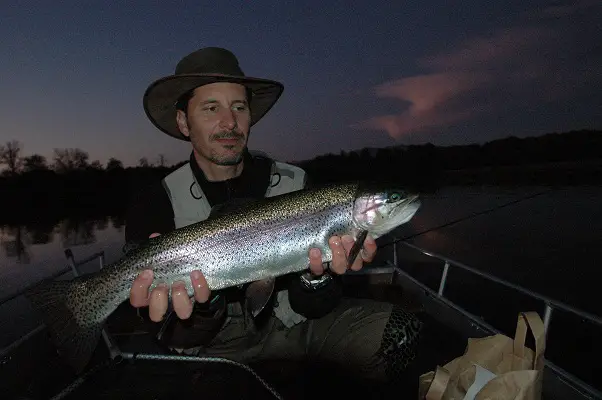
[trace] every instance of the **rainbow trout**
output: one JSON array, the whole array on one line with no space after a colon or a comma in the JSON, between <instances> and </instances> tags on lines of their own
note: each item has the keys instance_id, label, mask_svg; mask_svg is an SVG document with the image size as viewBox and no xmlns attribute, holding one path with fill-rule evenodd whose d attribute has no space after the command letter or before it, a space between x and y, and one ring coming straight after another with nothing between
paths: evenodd
<instances>
[{"instance_id":1,"label":"rainbow trout","mask_svg":"<svg viewBox=\"0 0 602 400\"><path fill-rule=\"evenodd\" d=\"M363 242L366 232L376 239L410 220L419 208L420 202L417 195L393 188L369 189L357 184L336 184L313 189L306 189L237 206L211 216L206 220L173 231L149 240L96 273L77 277L69 281L45 281L26 294L33 304L42 314L53 342L64 358L79 372L85 368L100 338L104 322L122 302L128 299L131 286L135 278L143 269L150 268L154 271L153 287L160 282L170 284L179 279L186 282L189 296L194 294L189 277L190 272L197 269L203 272L211 291L267 280L290 273L306 270L309 264L308 252L311 247L318 247L322 252L324 262L331 261L332 254L327 241L333 235L349 234Z\"/></svg>"}]
</instances>

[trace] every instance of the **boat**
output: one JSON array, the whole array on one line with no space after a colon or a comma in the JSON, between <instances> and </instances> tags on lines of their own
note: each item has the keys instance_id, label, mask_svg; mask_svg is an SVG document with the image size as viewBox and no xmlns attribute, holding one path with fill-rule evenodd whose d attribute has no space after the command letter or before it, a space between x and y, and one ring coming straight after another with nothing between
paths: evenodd
<instances>
[{"instance_id":1,"label":"boat","mask_svg":"<svg viewBox=\"0 0 602 400\"><path fill-rule=\"evenodd\" d=\"M171 399L176 395L193 395L204 398L280 398L285 399L330 398L334 395L356 398L417 398L418 381L421 374L432 370L463 354L468 338L482 337L500 333L513 337L517 313L523 311L537 311L544 322L546 335L574 330L570 320L588 324L602 338L602 318L506 281L447 257L417 246L404 239L387 236L385 244L379 244L378 257L358 272L350 271L342 277L345 295L370 298L402 304L425 322L426 345L420 348L414 365L406 373L402 381L393 386L379 385L350 378L345 374L339 374L330 366L319 366L279 360L246 365L226 359L186 356L171 353L160 347L143 319L131 317L138 312L125 301L111 317L89 367L77 376L65 365L49 342L44 325L40 324L1 351L0 356L0 390L3 399L95 399L118 398ZM542 393L543 399L602 399L599 383L594 384L596 373L585 368L580 372L589 376L589 381L546 357ZM505 298L504 307L495 311L492 319L472 312L453 297L462 292L484 309L497 304L470 288L478 280L479 286L485 285L490 298ZM65 249L65 255L69 266L55 274L54 279L66 279L80 274L83 267L98 262L98 268L104 267L104 251L77 260L71 249ZM19 299L26 289L2 300L2 304ZM547 342L546 355L553 354L555 342Z\"/></svg>"}]
</instances>

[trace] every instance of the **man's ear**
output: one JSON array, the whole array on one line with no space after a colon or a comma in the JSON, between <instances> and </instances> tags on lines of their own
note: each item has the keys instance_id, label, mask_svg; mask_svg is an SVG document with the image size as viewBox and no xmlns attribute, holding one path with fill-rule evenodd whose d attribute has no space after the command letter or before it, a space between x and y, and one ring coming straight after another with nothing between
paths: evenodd
<instances>
[{"instance_id":1,"label":"man's ear","mask_svg":"<svg viewBox=\"0 0 602 400\"><path fill-rule=\"evenodd\" d=\"M180 131L184 136L189 137L189 128L186 114L181 110L177 110L176 119L177 125Z\"/></svg>"}]
</instances>

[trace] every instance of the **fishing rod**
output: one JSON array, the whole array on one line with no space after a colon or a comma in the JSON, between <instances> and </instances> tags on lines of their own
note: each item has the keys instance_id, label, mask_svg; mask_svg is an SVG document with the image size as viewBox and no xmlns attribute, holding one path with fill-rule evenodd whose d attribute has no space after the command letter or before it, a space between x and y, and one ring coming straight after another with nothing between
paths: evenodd
<instances>
[{"instance_id":1,"label":"fishing rod","mask_svg":"<svg viewBox=\"0 0 602 400\"><path fill-rule=\"evenodd\" d=\"M467 215L434 227L400 238L396 238L379 246L380 247L385 247L403 241L409 240L425 234L474 218L478 216L485 215L506 207L547 194L558 189L549 188L549 189L540 191L508 202L501 205L497 206L481 211Z\"/></svg>"}]
</instances>

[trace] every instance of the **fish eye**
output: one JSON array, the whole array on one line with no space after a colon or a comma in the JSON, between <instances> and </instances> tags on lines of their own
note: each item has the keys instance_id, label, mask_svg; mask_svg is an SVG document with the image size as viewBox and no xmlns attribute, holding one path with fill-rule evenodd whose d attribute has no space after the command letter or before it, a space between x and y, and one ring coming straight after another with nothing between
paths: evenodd
<instances>
[{"instance_id":1,"label":"fish eye","mask_svg":"<svg viewBox=\"0 0 602 400\"><path fill-rule=\"evenodd\" d=\"M401 200L402 199L402 195L401 194L397 192L394 192L389 195L389 199L388 200L392 202L396 202Z\"/></svg>"}]
</instances>

